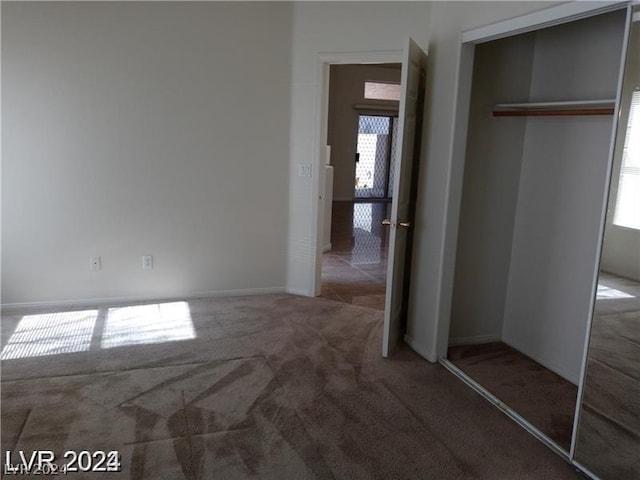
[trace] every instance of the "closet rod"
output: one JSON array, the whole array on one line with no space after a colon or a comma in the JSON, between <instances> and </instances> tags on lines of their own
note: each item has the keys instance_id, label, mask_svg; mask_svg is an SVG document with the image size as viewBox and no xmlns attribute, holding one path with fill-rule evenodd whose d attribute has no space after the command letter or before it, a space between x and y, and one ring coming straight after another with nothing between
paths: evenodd
<instances>
[{"instance_id":1,"label":"closet rod","mask_svg":"<svg viewBox=\"0 0 640 480\"><path fill-rule=\"evenodd\" d=\"M551 109L529 110L493 110L493 116L497 117L514 116L582 116L605 115L614 115L614 108L591 108L589 109Z\"/></svg>"}]
</instances>

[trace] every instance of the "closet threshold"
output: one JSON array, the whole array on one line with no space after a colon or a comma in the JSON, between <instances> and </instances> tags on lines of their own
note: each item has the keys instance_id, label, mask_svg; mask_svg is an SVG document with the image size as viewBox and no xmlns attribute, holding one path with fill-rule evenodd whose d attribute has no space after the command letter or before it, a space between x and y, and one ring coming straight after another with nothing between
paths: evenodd
<instances>
[{"instance_id":1,"label":"closet threshold","mask_svg":"<svg viewBox=\"0 0 640 480\"><path fill-rule=\"evenodd\" d=\"M603 99L601 100L565 101L543 102L511 103L496 104L492 112L494 117L509 116L574 116L597 115L614 115L615 100L611 99Z\"/></svg>"}]
</instances>

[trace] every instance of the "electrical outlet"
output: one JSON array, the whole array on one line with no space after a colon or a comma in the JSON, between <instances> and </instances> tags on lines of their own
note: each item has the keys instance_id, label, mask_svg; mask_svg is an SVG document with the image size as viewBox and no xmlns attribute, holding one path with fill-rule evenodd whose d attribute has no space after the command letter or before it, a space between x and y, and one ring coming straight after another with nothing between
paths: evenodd
<instances>
[{"instance_id":1,"label":"electrical outlet","mask_svg":"<svg viewBox=\"0 0 640 480\"><path fill-rule=\"evenodd\" d=\"M142 258L142 266L143 270L149 270L153 269L153 256L151 255L143 255Z\"/></svg>"},{"instance_id":2,"label":"electrical outlet","mask_svg":"<svg viewBox=\"0 0 640 480\"><path fill-rule=\"evenodd\" d=\"M101 257L99 256L91 256L90 259L90 270L93 271L100 271L101 269Z\"/></svg>"}]
</instances>

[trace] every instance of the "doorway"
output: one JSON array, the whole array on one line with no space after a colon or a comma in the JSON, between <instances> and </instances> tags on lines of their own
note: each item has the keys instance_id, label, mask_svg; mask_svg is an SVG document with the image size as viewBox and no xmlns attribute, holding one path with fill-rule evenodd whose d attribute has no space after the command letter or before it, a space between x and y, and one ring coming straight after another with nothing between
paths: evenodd
<instances>
[{"instance_id":1,"label":"doorway","mask_svg":"<svg viewBox=\"0 0 640 480\"><path fill-rule=\"evenodd\" d=\"M398 144L393 183L394 194L390 203L389 216L381 223L389 229L388 253L382 334L382 356L387 357L398 347L405 333L411 268L411 250L415 225L413 221L416 207L418 170L421 156L422 144L421 138L425 105L425 94L427 55L415 41L407 37L403 52L395 54L384 53L355 55L349 54L321 57L320 98L319 136L320 140L319 159L331 150L330 163L335 164L333 145L328 142L328 107L330 107L329 84L331 63L346 63L336 59L360 57L360 63L387 63L382 58L394 57L402 61L400 72L401 80L396 89L398 93ZM315 257L313 264L313 290L316 295L320 294L322 266L323 237L331 208L323 204L323 199L337 200L334 189L331 197L323 192L324 180L333 177L324 175L325 169L330 170L332 166L319 164L321 172L318 176L320 181L316 184L319 202L317 212ZM355 84L366 100L366 81L363 85ZM385 100L376 109L389 111L389 106L384 104ZM351 153L350 164L354 166L355 148ZM342 188L336 173L334 186ZM353 189L354 175L348 179ZM348 200L355 201L354 195L350 195ZM361 105L355 104L353 109L359 109ZM372 62L371 58L377 58L378 62Z\"/></svg>"},{"instance_id":2,"label":"doorway","mask_svg":"<svg viewBox=\"0 0 640 480\"><path fill-rule=\"evenodd\" d=\"M401 64L350 64L330 66L327 125L327 144L331 145L331 163L334 175L332 201L325 204L332 211L324 217L331 222L330 242L323 242L331 247L322 254L322 271L320 296L344 303L348 303L384 311L389 240L389 228L382 223L389 217L393 191L393 174L397 140L399 101L373 97L366 92L365 84L375 82L400 86Z\"/></svg>"}]
</instances>

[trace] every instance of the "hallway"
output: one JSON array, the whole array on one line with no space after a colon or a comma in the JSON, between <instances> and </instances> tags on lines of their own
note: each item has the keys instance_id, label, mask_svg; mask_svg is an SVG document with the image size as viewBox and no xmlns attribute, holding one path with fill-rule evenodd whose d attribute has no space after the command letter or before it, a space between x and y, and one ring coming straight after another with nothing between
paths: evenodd
<instances>
[{"instance_id":1,"label":"hallway","mask_svg":"<svg viewBox=\"0 0 640 480\"><path fill-rule=\"evenodd\" d=\"M383 311L385 303L385 294L389 229L382 225L382 220L388 217L391 204L387 202L334 202L332 212L332 226L331 237L332 249L323 255L321 297L337 301L371 308Z\"/></svg>"}]
</instances>

